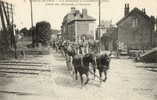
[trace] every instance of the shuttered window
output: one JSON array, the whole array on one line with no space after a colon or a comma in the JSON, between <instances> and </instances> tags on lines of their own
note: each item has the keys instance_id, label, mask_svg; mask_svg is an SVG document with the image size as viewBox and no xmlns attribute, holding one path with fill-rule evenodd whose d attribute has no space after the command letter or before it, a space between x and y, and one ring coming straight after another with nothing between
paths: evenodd
<instances>
[{"instance_id":1,"label":"shuttered window","mask_svg":"<svg viewBox=\"0 0 157 100\"><path fill-rule=\"evenodd\" d=\"M137 18L133 18L132 23L132 27L137 27L138 25L138 19Z\"/></svg>"}]
</instances>

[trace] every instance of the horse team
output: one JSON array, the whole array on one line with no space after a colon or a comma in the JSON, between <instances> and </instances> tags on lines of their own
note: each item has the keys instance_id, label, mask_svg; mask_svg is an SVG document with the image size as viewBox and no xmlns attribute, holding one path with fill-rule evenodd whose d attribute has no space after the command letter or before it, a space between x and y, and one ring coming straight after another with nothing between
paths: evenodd
<instances>
[{"instance_id":1,"label":"horse team","mask_svg":"<svg viewBox=\"0 0 157 100\"><path fill-rule=\"evenodd\" d=\"M94 77L95 80L95 77L99 78L100 82L104 81L104 83L107 79L107 72L109 68L110 64L110 55L108 55L105 53L92 52L81 53L84 51L81 51L82 46L77 43L66 41L60 42L62 41L55 41L53 44L53 46L56 50L56 52L60 52L61 53L66 57L66 61L68 69L69 70L70 70L73 75L74 75L76 80L78 79L78 72L80 77L81 82L81 86L86 85L89 81L89 74L91 73ZM86 76L86 81L84 82L83 74L84 75ZM99 74L99 76L96 75L96 70L98 70ZM103 80L102 78L102 74L104 73L105 78ZM95 51L94 49L93 51ZM93 70L90 70L91 69Z\"/></svg>"}]
</instances>

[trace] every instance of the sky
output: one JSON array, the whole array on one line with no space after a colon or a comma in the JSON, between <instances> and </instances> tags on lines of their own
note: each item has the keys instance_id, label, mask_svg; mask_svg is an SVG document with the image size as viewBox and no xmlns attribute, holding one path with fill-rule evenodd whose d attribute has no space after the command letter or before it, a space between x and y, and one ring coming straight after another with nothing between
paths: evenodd
<instances>
[{"instance_id":1,"label":"sky","mask_svg":"<svg viewBox=\"0 0 157 100\"><path fill-rule=\"evenodd\" d=\"M82 8L86 8L88 10L88 14L96 19L96 24L98 24L99 13L98 12L98 2L87 3L80 2L84 5L68 5L66 4L70 4L66 2L62 6L60 1L59 3L60 5L53 5L57 2L52 2L54 0L46 0L44 3L44 0L34 0L33 5L33 14L34 26L36 22L42 21L46 21L50 22L52 28L55 29L60 29L63 19L66 14L70 12L71 9L69 8L74 7L79 10L82 10ZM134 7L138 7L139 9L146 8L146 14L150 15L148 16L154 15L152 16L157 16L157 8L156 3L157 5L157 0L107 0L101 3L101 20L112 20L112 23L115 24L124 16L124 7L125 3L129 3L130 5L130 10L134 8ZM15 24L16 24L18 28L26 27L29 28L31 27L30 3L29 0L2 0L13 4L15 8L14 11L15 16L14 17ZM68 0L71 1L77 1L75 0ZM87 1L91 1L89 0L84 0ZM50 1L52 1L51 2L47 2ZM75 2L74 2L75 4L77 3ZM93 0L95 1L97 0Z\"/></svg>"}]
</instances>

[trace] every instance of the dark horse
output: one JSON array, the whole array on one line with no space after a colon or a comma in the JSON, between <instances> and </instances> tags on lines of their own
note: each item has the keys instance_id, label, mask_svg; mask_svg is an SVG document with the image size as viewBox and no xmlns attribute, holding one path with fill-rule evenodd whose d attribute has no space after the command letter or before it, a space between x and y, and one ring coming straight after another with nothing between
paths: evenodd
<instances>
[{"instance_id":1,"label":"dark horse","mask_svg":"<svg viewBox=\"0 0 157 100\"><path fill-rule=\"evenodd\" d=\"M91 63L93 66L95 64L94 61L95 63L94 59L93 54L87 53L89 54L81 55L75 55L74 54L72 63L74 68L75 73L75 77L77 81L77 73L79 73L81 81L81 85L83 85L83 74L85 74L87 79L87 80L84 84L86 85L88 83L89 79L89 64Z\"/></svg>"},{"instance_id":2,"label":"dark horse","mask_svg":"<svg viewBox=\"0 0 157 100\"><path fill-rule=\"evenodd\" d=\"M87 84L89 80L89 76L88 78L89 74L89 64L92 63L90 64L95 65L95 61L94 56L92 53L88 53L84 55L82 54L78 54L76 53L78 48L73 45L74 46L70 45L72 46L69 45L67 49L65 50L66 52L66 56L67 54L70 58L71 55L72 59L72 65L74 66L71 66L72 68L73 73L75 74L75 78L76 80L78 79L77 74L78 73L79 73L81 81L81 85L83 85L83 74L85 74L87 79L88 80L84 83Z\"/></svg>"},{"instance_id":3,"label":"dark horse","mask_svg":"<svg viewBox=\"0 0 157 100\"><path fill-rule=\"evenodd\" d=\"M109 68L110 60L110 56L106 54L103 54L96 56L96 61L95 59L97 67L97 68L99 72L100 79L100 83L102 79L102 74L104 71L104 74L105 78L103 79L104 83L107 79L107 71ZM95 74L96 68L94 68L94 76L95 78Z\"/></svg>"}]
</instances>

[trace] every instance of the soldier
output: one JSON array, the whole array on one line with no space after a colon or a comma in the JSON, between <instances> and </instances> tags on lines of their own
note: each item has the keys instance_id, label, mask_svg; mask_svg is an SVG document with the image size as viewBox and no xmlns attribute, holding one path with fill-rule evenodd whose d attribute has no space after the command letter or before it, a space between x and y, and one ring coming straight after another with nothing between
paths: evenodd
<instances>
[{"instance_id":1,"label":"soldier","mask_svg":"<svg viewBox=\"0 0 157 100\"><path fill-rule=\"evenodd\" d=\"M66 63L69 71L73 70L72 69L72 55L70 54L72 51L72 44L68 43L67 50L66 59Z\"/></svg>"}]
</instances>

